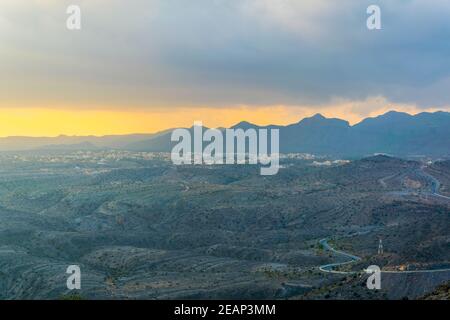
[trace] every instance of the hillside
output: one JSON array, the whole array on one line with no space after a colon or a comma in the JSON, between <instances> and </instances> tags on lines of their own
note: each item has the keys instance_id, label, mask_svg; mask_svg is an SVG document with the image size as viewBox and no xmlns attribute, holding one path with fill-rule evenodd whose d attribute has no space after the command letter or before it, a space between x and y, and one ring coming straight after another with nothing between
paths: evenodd
<instances>
[{"instance_id":1,"label":"hillside","mask_svg":"<svg viewBox=\"0 0 450 320\"><path fill-rule=\"evenodd\" d=\"M392 111L374 118L368 118L351 127L348 122L343 120L326 118L319 114L287 126L272 126L262 127L243 121L231 127L245 129L255 128L280 129L280 153L309 153L337 157L347 157L354 158L367 156L378 153L383 153L401 157L419 157L446 158L450 157L450 112L421 113L413 116L406 113ZM57 145L64 145L63 149L77 149L87 143L92 144L91 148L108 148L133 151L160 152L170 152L175 144L170 138L172 130L166 130L153 134L96 137L90 136L61 136L53 138L39 138L17 137L0 138L0 151L29 150L51 146L52 149L58 149Z\"/></svg>"},{"instance_id":2,"label":"hillside","mask_svg":"<svg viewBox=\"0 0 450 320\"><path fill-rule=\"evenodd\" d=\"M383 156L377 156L342 164L315 166L313 160L285 159L278 175L267 177L259 176L257 166L174 166L165 158L153 154L108 150L12 156L1 154L0 196L0 299L43 299L67 297L65 268L72 263L80 264L83 275L82 289L78 294L85 298L164 299L189 299L206 298L229 299L253 299L288 298L313 299L330 297L350 299L373 297L363 287L364 279L325 274L318 269L321 265L343 260L342 258L325 250L318 242L325 237L332 238L331 244L337 248L362 257L361 263L350 266L355 271L374 263L392 271L404 265L417 269L449 267L448 232L450 225L450 202L433 194L433 180L427 176L421 163ZM379 296L397 299L404 297L415 298L425 295L450 278L448 273L414 276L414 286L410 285L411 276L403 275L390 277ZM378 237L383 239L385 251L381 257L377 255ZM441 172L450 173L446 165L436 164Z\"/></svg>"},{"instance_id":3,"label":"hillside","mask_svg":"<svg viewBox=\"0 0 450 320\"><path fill-rule=\"evenodd\" d=\"M347 121L336 119L328 119L319 114L288 126L275 126L261 127L247 122L243 122L231 127L246 130L250 128L265 128L270 129L275 128L280 130L280 152L285 153L293 153L297 152L340 157L359 157L379 153L384 153L399 156L419 156L446 157L450 156L450 112L423 113L413 116L405 113L389 112L381 116L367 119L351 127ZM158 151L169 152L175 144L170 141L171 132L126 146L125 148L136 151Z\"/></svg>"}]
</instances>

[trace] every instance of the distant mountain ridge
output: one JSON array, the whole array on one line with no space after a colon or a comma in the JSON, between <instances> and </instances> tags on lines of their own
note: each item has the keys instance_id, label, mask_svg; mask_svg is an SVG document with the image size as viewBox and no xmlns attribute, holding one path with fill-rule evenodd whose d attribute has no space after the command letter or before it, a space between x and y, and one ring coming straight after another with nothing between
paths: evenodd
<instances>
[{"instance_id":1,"label":"distant mountain ridge","mask_svg":"<svg viewBox=\"0 0 450 320\"><path fill-rule=\"evenodd\" d=\"M167 132L167 130L152 134L138 134L116 135L95 136L91 135L87 136L74 136L62 135L55 137L37 137L15 136L0 138L0 151L21 151L39 149L57 149L61 146L74 149L78 145L81 147L85 147L89 144L96 148L105 149L121 149L131 143L145 140Z\"/></svg>"},{"instance_id":2,"label":"distant mountain ridge","mask_svg":"<svg viewBox=\"0 0 450 320\"><path fill-rule=\"evenodd\" d=\"M352 127L347 121L334 118L327 118L319 114L306 118L296 123L285 126L260 126L244 121L231 127L245 130L255 128L280 129L280 153L300 152L334 156L364 156L376 153L383 153L401 156L407 156L422 155L438 157L450 156L450 113L441 111L431 113L425 112L414 115L401 112L391 111L373 118L367 118ZM92 136L82 137L31 138L23 137L0 138L0 151L13 150L28 150L52 145L52 149L58 149L57 145L62 144L67 149L72 149L68 144L79 144L90 149L101 148L108 148L135 151L162 152L171 152L174 143L170 141L172 129L153 134L142 134L96 137Z\"/></svg>"},{"instance_id":3,"label":"distant mountain ridge","mask_svg":"<svg viewBox=\"0 0 450 320\"><path fill-rule=\"evenodd\" d=\"M438 157L450 156L450 113L441 111L432 113L425 112L414 115L401 112L391 111L377 117L365 119L352 127L347 121L334 118L327 118L319 114L303 119L297 123L285 126L272 125L268 126L260 126L244 121L230 127L246 130L252 128L256 129L263 128L280 130L280 153L292 153L299 152L335 156L365 156L377 153L383 153L401 156L407 156L422 155ZM170 131L166 134L128 145L127 149L138 151L157 151L170 152L174 144L170 140Z\"/></svg>"}]
</instances>

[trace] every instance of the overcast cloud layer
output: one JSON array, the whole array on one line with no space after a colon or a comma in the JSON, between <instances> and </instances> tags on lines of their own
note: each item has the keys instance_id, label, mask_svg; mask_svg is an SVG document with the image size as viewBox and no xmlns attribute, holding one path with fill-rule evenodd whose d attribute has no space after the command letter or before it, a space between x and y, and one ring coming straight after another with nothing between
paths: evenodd
<instances>
[{"instance_id":1,"label":"overcast cloud layer","mask_svg":"<svg viewBox=\"0 0 450 320\"><path fill-rule=\"evenodd\" d=\"M83 105L135 106L151 108L165 106L204 106L217 107L235 105L321 105L341 101L360 101L380 97L392 103L416 105L420 108L445 108L450 105L450 1L446 0L347 0L341 1L323 0L98 0L1 0L0 5L0 104L51 104L68 102ZM66 9L69 4L79 4L82 9L82 31L66 30ZM378 4L382 10L382 31L369 31L366 27L366 9L369 4Z\"/></svg>"}]
</instances>

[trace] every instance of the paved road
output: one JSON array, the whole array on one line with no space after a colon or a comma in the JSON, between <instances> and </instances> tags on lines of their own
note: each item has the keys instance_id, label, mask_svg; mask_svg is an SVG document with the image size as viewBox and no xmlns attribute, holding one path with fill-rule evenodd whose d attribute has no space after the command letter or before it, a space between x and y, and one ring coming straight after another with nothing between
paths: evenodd
<instances>
[{"instance_id":1,"label":"paved road","mask_svg":"<svg viewBox=\"0 0 450 320\"><path fill-rule=\"evenodd\" d=\"M353 274L358 272L350 272L338 271L334 270L334 268L340 266L350 264L355 262L361 260L361 258L357 256L341 251L335 249L328 244L329 239L325 238L319 241L319 244L323 246L324 249L332 252L338 255L343 256L350 259L344 262L328 264L320 266L319 269L324 272L340 274Z\"/></svg>"},{"instance_id":2,"label":"paved road","mask_svg":"<svg viewBox=\"0 0 450 320\"><path fill-rule=\"evenodd\" d=\"M328 264L319 266L319 270L323 272L338 274L348 274L365 273L365 270L349 272L335 270L335 268L345 265L351 264L361 260L361 258L357 256L335 249L328 244L329 238L324 238L319 241L319 244L323 246L324 249L332 252L337 255L345 257L347 260L343 262L337 263ZM441 184L438 179L423 170L427 167L423 165L420 169L420 175L427 179L431 182L431 192L427 195L435 196L443 199L450 200L450 197L439 194L439 191ZM445 272L450 272L450 268L445 268L443 269L419 270L397 271L380 271L383 273L422 273ZM396 175L392 175L379 180L379 183L384 187L386 187L386 180L394 177ZM374 230L375 229L370 229L363 231L359 232L346 236L349 237L351 236L365 234ZM409 193L408 191L405 192Z\"/></svg>"},{"instance_id":3,"label":"paved road","mask_svg":"<svg viewBox=\"0 0 450 320\"><path fill-rule=\"evenodd\" d=\"M361 258L357 256L338 250L337 250L330 246L328 242L329 238L324 238L318 242L323 246L325 250L328 250L334 253L345 257L350 259L344 262L328 264L319 266L319 270L323 272L337 274L355 274L366 273L366 270L364 269L360 271L338 271L333 268L337 267L350 264L361 260ZM381 270L381 273L390 274L395 274L400 273L404 274L415 273L427 273L446 272L450 272L450 268L444 268L442 269L418 270L395 271L387 270ZM356 235L354 234L349 236Z\"/></svg>"},{"instance_id":4,"label":"paved road","mask_svg":"<svg viewBox=\"0 0 450 320\"><path fill-rule=\"evenodd\" d=\"M450 197L440 194L439 192L441 185L440 181L436 178L430 174L425 171L426 165L420 167L420 169L411 171L401 174L396 174L388 176L378 180L378 181L383 188L387 188L387 181L395 177L403 178L407 177L408 173L415 173L420 176L429 181L431 186L431 190L422 192L422 194L429 196L436 197L441 199L450 200ZM403 196L416 195L416 192L409 190L403 190L399 191L395 191L389 192L392 194Z\"/></svg>"},{"instance_id":5,"label":"paved road","mask_svg":"<svg viewBox=\"0 0 450 320\"><path fill-rule=\"evenodd\" d=\"M431 195L434 196L445 199L450 200L450 197L439 194L440 187L441 185L440 181L430 174L423 170L427 167L423 166L420 169L420 174L431 182Z\"/></svg>"}]
</instances>

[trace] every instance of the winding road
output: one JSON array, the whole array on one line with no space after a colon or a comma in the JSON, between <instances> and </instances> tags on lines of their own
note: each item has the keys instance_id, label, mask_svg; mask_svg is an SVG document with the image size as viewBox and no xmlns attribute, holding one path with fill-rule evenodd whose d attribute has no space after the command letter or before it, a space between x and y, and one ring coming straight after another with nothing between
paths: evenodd
<instances>
[{"instance_id":1,"label":"winding road","mask_svg":"<svg viewBox=\"0 0 450 320\"><path fill-rule=\"evenodd\" d=\"M349 260L344 262L338 263L327 264L325 265L319 266L319 270L324 271L322 272L341 274L354 274L358 272L351 272L337 271L333 268L338 267L344 265L350 264L355 262L361 260L361 258L357 256L341 251L335 249L328 244L329 239L325 238L319 241L319 244L323 246L324 249L332 252L338 255L345 256L343 257L349 258Z\"/></svg>"},{"instance_id":2,"label":"winding road","mask_svg":"<svg viewBox=\"0 0 450 320\"><path fill-rule=\"evenodd\" d=\"M342 266L351 264L362 260L362 258L355 255L338 250L329 245L328 240L329 242L330 238L324 238L319 241L319 243L324 249L334 253L335 254L346 258L346 261L342 262L327 264L319 266L319 270L323 272L337 274L357 274L364 273L367 271L365 269L360 271L339 271L334 269L341 266ZM427 167L423 166L420 169L421 175L431 181L431 191L429 195L435 196L443 199L450 200L450 197L439 194L440 184L439 180L434 177L428 173L423 170ZM386 270L382 270L381 272L386 274L391 273L425 273L446 272L450 272L450 268L445 268L441 269L419 270L394 271ZM385 181L395 176L395 175L378 180L383 187L386 187L386 183ZM376 230L374 229L361 232L351 234L345 237L351 237L351 236L364 234Z\"/></svg>"},{"instance_id":3,"label":"winding road","mask_svg":"<svg viewBox=\"0 0 450 320\"><path fill-rule=\"evenodd\" d=\"M422 176L426 178L431 181L431 195L434 196L445 199L450 200L450 197L439 194L439 191L441 184L438 179L437 179L430 174L423 170L427 167L423 166L422 166L420 171Z\"/></svg>"},{"instance_id":4,"label":"winding road","mask_svg":"<svg viewBox=\"0 0 450 320\"><path fill-rule=\"evenodd\" d=\"M319 270L323 272L337 274L357 274L366 273L366 270L364 269L360 271L338 271L333 268L338 267L346 265L357 262L362 260L360 257L335 249L328 244L328 238L323 238L319 242L325 249L330 251L338 255L344 256L350 260L344 262L328 264L319 266ZM442 269L416 270L395 271L393 270L381 270L381 273L390 274L396 274L400 273L404 274L413 273L425 273L446 272L450 272L450 268L444 268Z\"/></svg>"}]
</instances>

